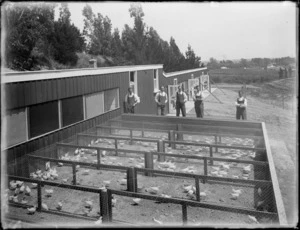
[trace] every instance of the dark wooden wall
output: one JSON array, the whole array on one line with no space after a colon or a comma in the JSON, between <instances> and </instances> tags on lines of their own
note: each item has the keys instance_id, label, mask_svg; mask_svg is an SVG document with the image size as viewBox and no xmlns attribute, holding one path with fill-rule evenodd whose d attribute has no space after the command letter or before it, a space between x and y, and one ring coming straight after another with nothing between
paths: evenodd
<instances>
[{"instance_id":1,"label":"dark wooden wall","mask_svg":"<svg viewBox=\"0 0 300 230\"><path fill-rule=\"evenodd\" d=\"M5 84L5 103L7 109L11 109L23 107L50 101L88 94L97 92L112 88L120 87L120 99L124 100L123 99L129 85L128 76L128 72L121 73L116 73L99 75L89 76L82 76L65 78L44 80L31 81L27 81L15 83L9 83Z\"/></svg>"}]
</instances>

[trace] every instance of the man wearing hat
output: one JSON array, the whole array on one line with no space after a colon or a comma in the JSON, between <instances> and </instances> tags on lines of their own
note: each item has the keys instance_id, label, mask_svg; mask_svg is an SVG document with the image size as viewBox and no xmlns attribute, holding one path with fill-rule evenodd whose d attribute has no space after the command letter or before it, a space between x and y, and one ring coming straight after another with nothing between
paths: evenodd
<instances>
[{"instance_id":1,"label":"man wearing hat","mask_svg":"<svg viewBox=\"0 0 300 230\"><path fill-rule=\"evenodd\" d=\"M198 117L203 118L204 110L203 100L203 96L202 91L199 90L199 86L195 86L195 90L193 99L194 101L194 106L197 118Z\"/></svg>"},{"instance_id":2,"label":"man wearing hat","mask_svg":"<svg viewBox=\"0 0 300 230\"><path fill-rule=\"evenodd\" d=\"M127 113L134 113L134 109L137 104L140 103L140 99L134 92L133 94L133 90L132 87L129 87L128 90L128 92L125 97L125 103L127 111Z\"/></svg>"},{"instance_id":3,"label":"man wearing hat","mask_svg":"<svg viewBox=\"0 0 300 230\"><path fill-rule=\"evenodd\" d=\"M180 112L181 109L182 115L184 118L186 115L186 109L185 104L187 101L187 96L185 92L183 92L181 87L179 84L178 88L178 92L176 94L176 116L179 116Z\"/></svg>"},{"instance_id":4,"label":"man wearing hat","mask_svg":"<svg viewBox=\"0 0 300 230\"><path fill-rule=\"evenodd\" d=\"M163 115L161 116L165 115L164 110L165 112L165 106L168 101L168 98L166 92L165 94L165 90L164 86L161 86L161 88L160 92L157 93L155 97L155 100L157 104L157 115L161 115L159 114Z\"/></svg>"}]
</instances>

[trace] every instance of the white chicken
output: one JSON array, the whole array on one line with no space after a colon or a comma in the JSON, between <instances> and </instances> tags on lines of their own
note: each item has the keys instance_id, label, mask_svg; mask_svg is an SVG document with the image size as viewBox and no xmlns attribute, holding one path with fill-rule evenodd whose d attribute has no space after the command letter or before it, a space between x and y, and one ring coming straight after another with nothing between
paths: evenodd
<instances>
[{"instance_id":1,"label":"white chicken","mask_svg":"<svg viewBox=\"0 0 300 230\"><path fill-rule=\"evenodd\" d=\"M163 222L158 220L153 217L152 220L156 223L160 225L163 225Z\"/></svg>"},{"instance_id":2,"label":"white chicken","mask_svg":"<svg viewBox=\"0 0 300 230\"><path fill-rule=\"evenodd\" d=\"M236 189L232 188L233 193L236 193L241 194L242 193L242 189Z\"/></svg>"},{"instance_id":3,"label":"white chicken","mask_svg":"<svg viewBox=\"0 0 300 230\"><path fill-rule=\"evenodd\" d=\"M238 196L239 198L240 193L232 193L231 195L231 199L236 200L237 200Z\"/></svg>"},{"instance_id":4,"label":"white chicken","mask_svg":"<svg viewBox=\"0 0 300 230\"><path fill-rule=\"evenodd\" d=\"M83 171L82 175L89 175L90 170L88 169L87 169Z\"/></svg>"},{"instance_id":5,"label":"white chicken","mask_svg":"<svg viewBox=\"0 0 300 230\"><path fill-rule=\"evenodd\" d=\"M53 189L45 189L46 195L47 197L51 197L53 193Z\"/></svg>"},{"instance_id":6,"label":"white chicken","mask_svg":"<svg viewBox=\"0 0 300 230\"><path fill-rule=\"evenodd\" d=\"M20 188L20 193L22 193L26 190L25 189L24 183Z\"/></svg>"},{"instance_id":7,"label":"white chicken","mask_svg":"<svg viewBox=\"0 0 300 230\"><path fill-rule=\"evenodd\" d=\"M49 209L47 205L48 204L42 203L42 209L48 211Z\"/></svg>"},{"instance_id":8,"label":"white chicken","mask_svg":"<svg viewBox=\"0 0 300 230\"><path fill-rule=\"evenodd\" d=\"M164 198L171 198L171 196L170 195L162 194L160 195Z\"/></svg>"},{"instance_id":9,"label":"white chicken","mask_svg":"<svg viewBox=\"0 0 300 230\"><path fill-rule=\"evenodd\" d=\"M30 196L31 192L31 188L30 190L29 186L26 186L25 190L25 194L29 196Z\"/></svg>"},{"instance_id":10,"label":"white chicken","mask_svg":"<svg viewBox=\"0 0 300 230\"><path fill-rule=\"evenodd\" d=\"M27 204L28 202L26 199L26 197L23 197L21 201L21 204Z\"/></svg>"},{"instance_id":11,"label":"white chicken","mask_svg":"<svg viewBox=\"0 0 300 230\"><path fill-rule=\"evenodd\" d=\"M255 217L250 215L248 215L249 219L251 219L253 222L258 223L259 223Z\"/></svg>"},{"instance_id":12,"label":"white chicken","mask_svg":"<svg viewBox=\"0 0 300 230\"><path fill-rule=\"evenodd\" d=\"M126 185L127 184L127 180L125 179L121 179L120 181L120 185Z\"/></svg>"},{"instance_id":13,"label":"white chicken","mask_svg":"<svg viewBox=\"0 0 300 230\"><path fill-rule=\"evenodd\" d=\"M211 174L213 176L218 176L219 175L219 171L212 171Z\"/></svg>"},{"instance_id":14,"label":"white chicken","mask_svg":"<svg viewBox=\"0 0 300 230\"><path fill-rule=\"evenodd\" d=\"M205 197L207 196L206 192L200 192L200 197L204 198Z\"/></svg>"},{"instance_id":15,"label":"white chicken","mask_svg":"<svg viewBox=\"0 0 300 230\"><path fill-rule=\"evenodd\" d=\"M34 188L32 189L37 188L38 184L36 183L31 183L32 187L30 188Z\"/></svg>"},{"instance_id":16,"label":"white chicken","mask_svg":"<svg viewBox=\"0 0 300 230\"><path fill-rule=\"evenodd\" d=\"M257 191L259 196L261 197L262 195L262 189L260 188L259 187Z\"/></svg>"},{"instance_id":17,"label":"white chicken","mask_svg":"<svg viewBox=\"0 0 300 230\"><path fill-rule=\"evenodd\" d=\"M15 190L17 187L17 183L16 183L12 181L10 183L10 188L11 190Z\"/></svg>"},{"instance_id":18,"label":"white chicken","mask_svg":"<svg viewBox=\"0 0 300 230\"><path fill-rule=\"evenodd\" d=\"M159 186L157 187L150 187L146 189L146 192L149 192L151 194L157 194L159 190Z\"/></svg>"},{"instance_id":19,"label":"white chicken","mask_svg":"<svg viewBox=\"0 0 300 230\"><path fill-rule=\"evenodd\" d=\"M74 153L74 155L78 155L80 152L81 151L77 148Z\"/></svg>"},{"instance_id":20,"label":"white chicken","mask_svg":"<svg viewBox=\"0 0 300 230\"><path fill-rule=\"evenodd\" d=\"M29 213L30 214L34 214L36 211L36 206L32 206L34 207L28 208L27 209Z\"/></svg>"},{"instance_id":21,"label":"white chicken","mask_svg":"<svg viewBox=\"0 0 300 230\"><path fill-rule=\"evenodd\" d=\"M102 223L102 216L100 216L100 218L94 223L97 225L103 224Z\"/></svg>"},{"instance_id":22,"label":"white chicken","mask_svg":"<svg viewBox=\"0 0 300 230\"><path fill-rule=\"evenodd\" d=\"M106 187L108 187L110 185L111 181L110 180L106 180L104 181L103 182ZM127 181L126 180L126 182L127 182Z\"/></svg>"},{"instance_id":23,"label":"white chicken","mask_svg":"<svg viewBox=\"0 0 300 230\"><path fill-rule=\"evenodd\" d=\"M112 202L112 207L115 207L117 202L117 199L113 196L112 195L111 204Z\"/></svg>"},{"instance_id":24,"label":"white chicken","mask_svg":"<svg viewBox=\"0 0 300 230\"><path fill-rule=\"evenodd\" d=\"M232 178L237 179L240 177L237 175L232 175Z\"/></svg>"},{"instance_id":25,"label":"white chicken","mask_svg":"<svg viewBox=\"0 0 300 230\"><path fill-rule=\"evenodd\" d=\"M92 209L93 205L93 204L92 200L89 200L85 201L85 208L87 208Z\"/></svg>"},{"instance_id":26,"label":"white chicken","mask_svg":"<svg viewBox=\"0 0 300 230\"><path fill-rule=\"evenodd\" d=\"M78 171L80 167L80 165L76 165L75 169L77 170L75 171Z\"/></svg>"},{"instance_id":27,"label":"white chicken","mask_svg":"<svg viewBox=\"0 0 300 230\"><path fill-rule=\"evenodd\" d=\"M141 199L139 198L134 198L133 201L135 205L138 205L140 203Z\"/></svg>"},{"instance_id":28,"label":"white chicken","mask_svg":"<svg viewBox=\"0 0 300 230\"><path fill-rule=\"evenodd\" d=\"M14 201L12 202L18 203L19 202L18 197L18 195L14 195L12 200Z\"/></svg>"},{"instance_id":29,"label":"white chicken","mask_svg":"<svg viewBox=\"0 0 300 230\"><path fill-rule=\"evenodd\" d=\"M186 192L190 191L193 187L194 186L190 185L188 186L184 186L184 191Z\"/></svg>"},{"instance_id":30,"label":"white chicken","mask_svg":"<svg viewBox=\"0 0 300 230\"><path fill-rule=\"evenodd\" d=\"M101 150L101 156L104 157L105 157L107 153L104 149L102 152Z\"/></svg>"},{"instance_id":31,"label":"white chicken","mask_svg":"<svg viewBox=\"0 0 300 230\"><path fill-rule=\"evenodd\" d=\"M50 170L50 161L48 161L47 163L46 161L45 168L46 171Z\"/></svg>"},{"instance_id":32,"label":"white chicken","mask_svg":"<svg viewBox=\"0 0 300 230\"><path fill-rule=\"evenodd\" d=\"M58 202L56 209L60 211L61 210L63 205L62 206L62 202Z\"/></svg>"},{"instance_id":33,"label":"white chicken","mask_svg":"<svg viewBox=\"0 0 300 230\"><path fill-rule=\"evenodd\" d=\"M25 182L21 181L17 180L16 183L18 187L21 187L24 183Z\"/></svg>"}]
</instances>

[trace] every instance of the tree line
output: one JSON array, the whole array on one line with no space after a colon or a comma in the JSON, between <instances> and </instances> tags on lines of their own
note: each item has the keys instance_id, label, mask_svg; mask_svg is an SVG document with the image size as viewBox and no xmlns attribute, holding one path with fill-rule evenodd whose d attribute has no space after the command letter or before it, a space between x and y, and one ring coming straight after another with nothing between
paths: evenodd
<instances>
[{"instance_id":1,"label":"tree line","mask_svg":"<svg viewBox=\"0 0 300 230\"><path fill-rule=\"evenodd\" d=\"M289 57L283 57L279 58L253 58L249 60L243 58L238 61L235 62L231 60L222 60L218 61L218 60L214 58L210 58L209 62L207 63L207 67L210 69L220 69L221 67L234 68L258 68L256 67L267 69L268 66L272 65L275 67L283 67L290 68L292 64L293 66L295 63L295 58Z\"/></svg>"},{"instance_id":2,"label":"tree line","mask_svg":"<svg viewBox=\"0 0 300 230\"><path fill-rule=\"evenodd\" d=\"M157 31L152 27L147 26L144 20L144 11L139 3L131 4L129 10L130 17L134 20L134 24L133 28L126 24L121 32L116 28L113 29L111 21L108 16L104 16L100 13L95 14L90 5L86 4L82 11L84 18L84 28L82 32L71 22L70 18L71 14L67 3L60 3L58 20L54 20L55 8L59 5L56 3L13 3L11 2L4 5L3 15L5 32L5 58L4 63L6 67L16 70L37 70L46 68L53 69L60 65L76 68L80 54L84 53L94 56L101 55L106 61L106 65L112 66L123 65L162 64L165 72L170 72L203 67L205 65L201 61L201 57L197 56L189 44L184 54L180 50L172 36L169 42L161 39Z\"/></svg>"}]
</instances>

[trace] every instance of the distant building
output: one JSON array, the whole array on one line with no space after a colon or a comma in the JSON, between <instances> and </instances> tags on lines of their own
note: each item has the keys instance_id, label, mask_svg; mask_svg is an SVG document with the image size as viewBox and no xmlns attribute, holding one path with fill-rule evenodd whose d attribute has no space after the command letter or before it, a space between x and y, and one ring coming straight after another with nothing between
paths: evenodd
<instances>
[{"instance_id":1,"label":"distant building","mask_svg":"<svg viewBox=\"0 0 300 230\"><path fill-rule=\"evenodd\" d=\"M222 69L227 69L229 68L224 66L222 67L220 68Z\"/></svg>"}]
</instances>

